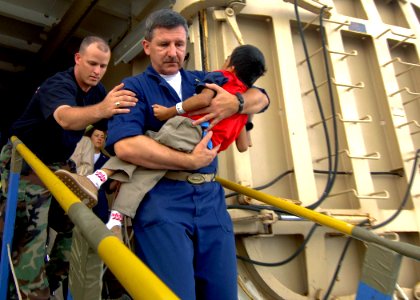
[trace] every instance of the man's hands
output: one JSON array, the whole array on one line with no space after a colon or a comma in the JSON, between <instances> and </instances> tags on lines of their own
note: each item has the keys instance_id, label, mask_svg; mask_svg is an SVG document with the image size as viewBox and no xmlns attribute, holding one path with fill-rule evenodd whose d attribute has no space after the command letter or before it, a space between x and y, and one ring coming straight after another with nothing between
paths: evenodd
<instances>
[{"instance_id":1,"label":"man's hands","mask_svg":"<svg viewBox=\"0 0 420 300\"><path fill-rule=\"evenodd\" d=\"M211 121L208 131L215 125L225 118L229 117L238 112L239 106L239 102L236 96L231 94L216 84L206 84L206 87L217 93L215 97L211 101L210 105L204 108L195 111L190 115L205 114L203 117L193 122L194 125L198 125L206 121ZM250 88L242 94L245 100L241 114L251 114L260 112L269 105L269 100L267 95L258 88Z\"/></svg>"},{"instance_id":2,"label":"man's hands","mask_svg":"<svg viewBox=\"0 0 420 300\"><path fill-rule=\"evenodd\" d=\"M115 114L122 113L126 113L131 112L129 108L135 106L137 101L138 101L133 92L126 90L122 90L124 84L122 83L112 89L107 95L104 100L96 104L82 107L76 106L61 105L54 111L53 115L58 124L64 129L69 130L80 130L85 129L88 125L96 123L102 119L106 119L111 117Z\"/></svg>"},{"instance_id":3,"label":"man's hands","mask_svg":"<svg viewBox=\"0 0 420 300\"><path fill-rule=\"evenodd\" d=\"M201 168L207 166L213 161L217 154L220 147L220 145L215 146L211 150L207 148L207 146L214 132L210 131L209 131L197 145L191 153L190 156L192 160L192 164L190 168L187 168L193 170Z\"/></svg>"},{"instance_id":4,"label":"man's hands","mask_svg":"<svg viewBox=\"0 0 420 300\"><path fill-rule=\"evenodd\" d=\"M197 126L203 122L211 120L209 128L206 130L211 130L211 128L222 120L236 113L238 110L239 103L235 95L231 94L218 85L216 84L206 84L206 87L213 90L217 94L212 100L209 106L195 111L191 115L205 114L206 115L192 123Z\"/></svg>"},{"instance_id":5,"label":"man's hands","mask_svg":"<svg viewBox=\"0 0 420 300\"><path fill-rule=\"evenodd\" d=\"M123 90L124 84L122 83L113 88L107 95L103 101L99 104L101 113L103 118L110 118L115 114L126 113L130 113L130 107L134 107L138 100L133 92L128 90Z\"/></svg>"}]
</instances>

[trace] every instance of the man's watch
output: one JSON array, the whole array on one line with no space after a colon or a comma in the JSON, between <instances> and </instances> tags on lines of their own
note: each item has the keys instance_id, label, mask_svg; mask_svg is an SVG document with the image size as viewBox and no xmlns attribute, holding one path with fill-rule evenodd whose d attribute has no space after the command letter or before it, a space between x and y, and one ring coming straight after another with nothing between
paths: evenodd
<instances>
[{"instance_id":1,"label":"man's watch","mask_svg":"<svg viewBox=\"0 0 420 300\"><path fill-rule=\"evenodd\" d=\"M241 113L243 109L244 105L244 99L242 95L243 94L241 94L238 92L235 94L238 100L239 104L237 113Z\"/></svg>"}]
</instances>

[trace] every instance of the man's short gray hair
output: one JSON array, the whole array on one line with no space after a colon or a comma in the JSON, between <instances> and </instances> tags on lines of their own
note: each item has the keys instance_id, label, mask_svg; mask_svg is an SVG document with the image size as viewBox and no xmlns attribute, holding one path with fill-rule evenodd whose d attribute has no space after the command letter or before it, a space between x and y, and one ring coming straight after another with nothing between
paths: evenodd
<instances>
[{"instance_id":1,"label":"man's short gray hair","mask_svg":"<svg viewBox=\"0 0 420 300\"><path fill-rule=\"evenodd\" d=\"M150 14L146 20L145 27L145 32L144 39L150 42L153 37L153 33L154 29L159 28L171 29L175 28L179 26L184 26L185 31L188 38L188 27L186 19L178 13L170 9L160 9Z\"/></svg>"}]
</instances>

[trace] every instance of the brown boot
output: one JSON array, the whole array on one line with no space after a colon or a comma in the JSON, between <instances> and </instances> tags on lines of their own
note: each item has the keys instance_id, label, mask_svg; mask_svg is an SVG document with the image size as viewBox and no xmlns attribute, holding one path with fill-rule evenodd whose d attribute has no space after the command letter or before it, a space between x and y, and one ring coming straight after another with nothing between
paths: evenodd
<instances>
[{"instance_id":1,"label":"brown boot","mask_svg":"<svg viewBox=\"0 0 420 300\"><path fill-rule=\"evenodd\" d=\"M55 175L78 197L87 207L92 208L97 204L98 200L98 190L95 186L87 177L72 173L66 170L60 169L55 172Z\"/></svg>"}]
</instances>

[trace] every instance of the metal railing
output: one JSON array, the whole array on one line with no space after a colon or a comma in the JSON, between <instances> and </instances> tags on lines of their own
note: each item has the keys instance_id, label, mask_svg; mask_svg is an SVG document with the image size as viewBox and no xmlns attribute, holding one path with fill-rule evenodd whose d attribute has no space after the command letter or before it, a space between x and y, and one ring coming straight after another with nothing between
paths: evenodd
<instances>
[{"instance_id":1,"label":"metal railing","mask_svg":"<svg viewBox=\"0 0 420 300\"><path fill-rule=\"evenodd\" d=\"M10 245L13 237L13 228L17 199L17 194L22 158L28 163L56 199L75 225L79 227L90 246L96 250L98 254L131 296L135 299L179 299L143 262L142 262L116 237L112 234L98 218L54 175L51 170L47 167L16 137L12 137L13 146L13 153L9 183L8 199L0 265L0 300L6 299L9 266L7 260L7 245ZM235 183L216 176L216 180L226 188L281 209L292 214L315 222L333 229L362 241L376 244L385 247L410 258L420 260L420 247L407 243L388 240L364 228L356 226L321 213L300 206L287 199L273 196Z\"/></svg>"},{"instance_id":2,"label":"metal railing","mask_svg":"<svg viewBox=\"0 0 420 300\"><path fill-rule=\"evenodd\" d=\"M19 181L22 162L22 158L26 161L59 203L75 225L79 227L83 235L91 248L96 250L100 257L127 291L135 299L179 299L148 267L113 234L106 228L103 222L92 213L67 186L63 184L47 166L41 161L16 137L12 137L13 151L9 181L7 206L0 265L0 300L5 300L7 295L8 281L10 267L7 258L7 249L12 243Z\"/></svg>"},{"instance_id":3,"label":"metal railing","mask_svg":"<svg viewBox=\"0 0 420 300\"><path fill-rule=\"evenodd\" d=\"M295 215L315 222L319 224L333 229L362 241L376 244L385 247L405 256L418 260L420 260L420 247L407 243L389 240L381 237L368 229L353 225L335 218L306 208L295 204L290 200L269 195L259 191L248 188L219 177L216 177L216 181L220 182L224 187L239 193L281 209Z\"/></svg>"}]
</instances>

